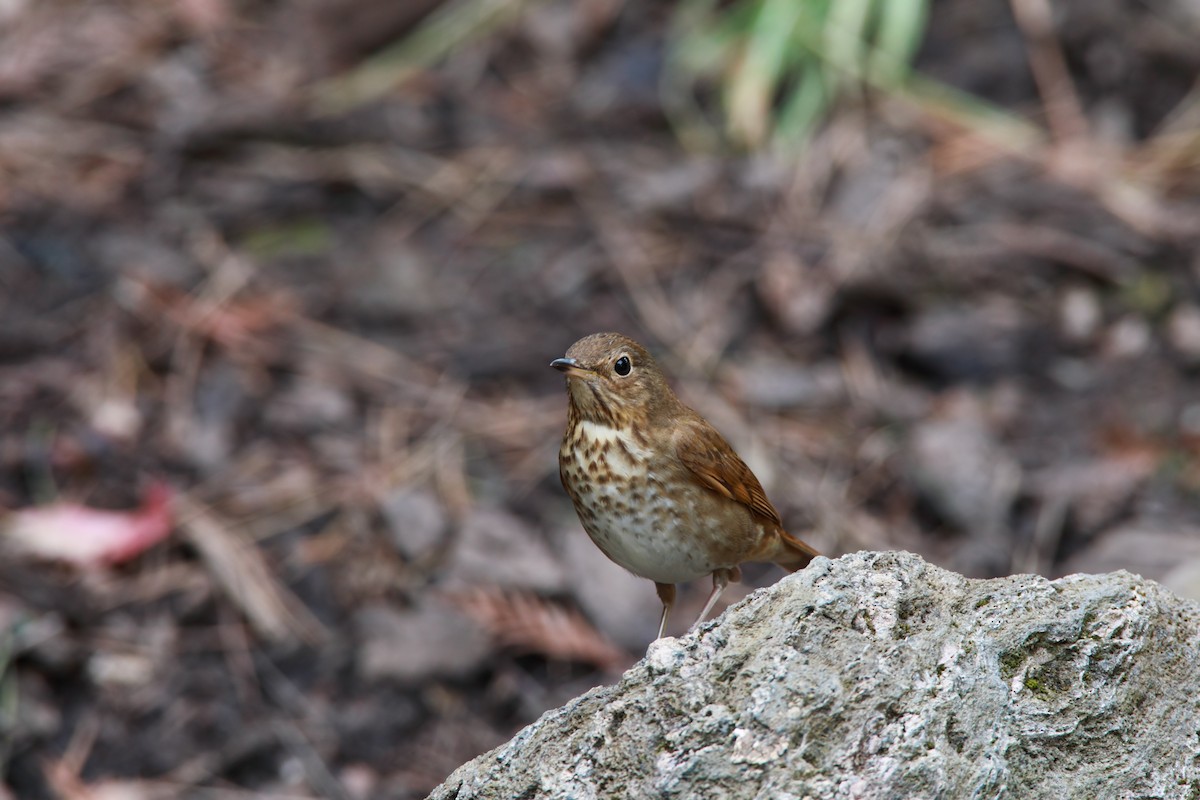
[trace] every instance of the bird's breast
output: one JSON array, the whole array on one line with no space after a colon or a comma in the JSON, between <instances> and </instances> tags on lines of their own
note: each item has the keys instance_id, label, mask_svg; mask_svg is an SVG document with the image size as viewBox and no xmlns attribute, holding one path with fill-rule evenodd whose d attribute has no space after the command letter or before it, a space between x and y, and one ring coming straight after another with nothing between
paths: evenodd
<instances>
[{"instance_id":1,"label":"bird's breast","mask_svg":"<svg viewBox=\"0 0 1200 800\"><path fill-rule=\"evenodd\" d=\"M583 525L592 540L610 559L637 575L664 583L677 583L701 577L726 564L714 558L714 547L697 547L700 540L727 537L739 527L715 512L724 506L709 507L714 496L691 481L680 480L678 463L667 454L655 450L650 442L636 433L589 421L580 421L566 432L560 452L560 474Z\"/></svg>"}]
</instances>

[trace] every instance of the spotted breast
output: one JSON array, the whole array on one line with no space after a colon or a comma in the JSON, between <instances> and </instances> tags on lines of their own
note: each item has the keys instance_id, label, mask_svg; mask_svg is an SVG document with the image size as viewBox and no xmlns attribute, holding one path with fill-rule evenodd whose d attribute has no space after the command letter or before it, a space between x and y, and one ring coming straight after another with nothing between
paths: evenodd
<instances>
[{"instance_id":1,"label":"spotted breast","mask_svg":"<svg viewBox=\"0 0 1200 800\"><path fill-rule=\"evenodd\" d=\"M696 579L729 564L713 563L704 551L688 545L698 535L721 536L721 531L696 530L698 521L702 528L720 520L695 514L706 499L702 491L668 491L667 482L672 466L669 461L659 458L633 430L621 430L588 420L577 420L567 429L560 451L560 476L587 534L609 559L636 575L663 583L676 583Z\"/></svg>"}]
</instances>

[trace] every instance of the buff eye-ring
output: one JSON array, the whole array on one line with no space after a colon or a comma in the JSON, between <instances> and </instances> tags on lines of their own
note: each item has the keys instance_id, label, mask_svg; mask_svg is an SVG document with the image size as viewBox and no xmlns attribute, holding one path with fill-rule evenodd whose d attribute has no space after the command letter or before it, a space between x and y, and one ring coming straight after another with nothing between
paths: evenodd
<instances>
[{"instance_id":1,"label":"buff eye-ring","mask_svg":"<svg viewBox=\"0 0 1200 800\"><path fill-rule=\"evenodd\" d=\"M632 367L631 363L628 357L622 355L614 364L614 370L616 374L623 377L630 374Z\"/></svg>"}]
</instances>

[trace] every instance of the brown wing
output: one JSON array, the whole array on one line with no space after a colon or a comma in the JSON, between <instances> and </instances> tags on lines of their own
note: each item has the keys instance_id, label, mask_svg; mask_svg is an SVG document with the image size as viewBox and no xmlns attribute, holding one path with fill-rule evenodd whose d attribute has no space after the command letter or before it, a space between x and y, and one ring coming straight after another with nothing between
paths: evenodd
<instances>
[{"instance_id":1,"label":"brown wing","mask_svg":"<svg viewBox=\"0 0 1200 800\"><path fill-rule=\"evenodd\" d=\"M781 527L782 521L777 511L769 501L758 479L715 428L697 415L677 427L674 436L676 452L681 462L707 487L750 508L753 512Z\"/></svg>"}]
</instances>

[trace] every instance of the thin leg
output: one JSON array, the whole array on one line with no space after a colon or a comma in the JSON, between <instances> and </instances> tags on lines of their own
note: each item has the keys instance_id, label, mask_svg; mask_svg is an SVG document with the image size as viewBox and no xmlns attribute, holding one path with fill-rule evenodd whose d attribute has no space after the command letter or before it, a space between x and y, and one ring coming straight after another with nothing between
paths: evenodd
<instances>
[{"instance_id":1,"label":"thin leg","mask_svg":"<svg viewBox=\"0 0 1200 800\"><path fill-rule=\"evenodd\" d=\"M660 625L656 639L663 638L665 628L669 615L670 611L674 604L676 595L676 587L672 584L656 583L656 587L657 593L663 605L662 615L660 621Z\"/></svg>"},{"instance_id":2,"label":"thin leg","mask_svg":"<svg viewBox=\"0 0 1200 800\"><path fill-rule=\"evenodd\" d=\"M705 619L731 580L735 582L740 580L741 573L738 567L731 568L719 568L712 573L713 583L713 588L702 611L689 630L694 629Z\"/></svg>"}]
</instances>

